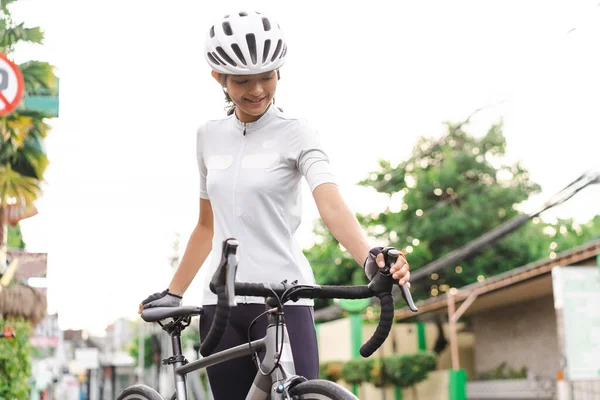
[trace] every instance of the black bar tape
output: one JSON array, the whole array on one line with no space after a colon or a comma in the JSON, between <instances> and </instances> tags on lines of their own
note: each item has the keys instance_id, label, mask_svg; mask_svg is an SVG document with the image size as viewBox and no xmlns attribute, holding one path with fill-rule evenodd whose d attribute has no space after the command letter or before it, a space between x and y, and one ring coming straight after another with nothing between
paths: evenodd
<instances>
[{"instance_id":1,"label":"black bar tape","mask_svg":"<svg viewBox=\"0 0 600 400\"><path fill-rule=\"evenodd\" d=\"M331 298L354 299L358 299L367 298L377 295L366 286L321 286L321 289L317 296L320 298ZM299 297L302 297L301 293Z\"/></svg>"},{"instance_id":2,"label":"black bar tape","mask_svg":"<svg viewBox=\"0 0 600 400\"><path fill-rule=\"evenodd\" d=\"M359 286L316 286L312 289L301 289L293 295L299 298L334 298L353 299L368 298L376 295L380 298L381 310L379 322L373 336L360 348L360 353L364 358L371 356L386 340L391 330L394 314L394 304L391 292L375 294L365 285ZM218 301L215 316L210 330L200 349L200 353L204 356L211 354L217 346L226 329L230 311L225 293L225 286L217 288ZM235 295L266 297L273 296L274 292L281 297L287 289L293 288L289 292L294 292L293 286L286 284L270 284L239 282L235 284Z\"/></svg>"},{"instance_id":3,"label":"black bar tape","mask_svg":"<svg viewBox=\"0 0 600 400\"><path fill-rule=\"evenodd\" d=\"M289 292L294 292L294 296L301 298L332 298L353 299L368 298L376 295L365 285L359 286L317 286L313 289L301 289L296 291L292 288ZM253 283L239 282L235 284L235 291L236 295L266 297L273 296L274 291L278 296L282 296L286 289L289 289L293 286L281 284L275 284L267 285L259 283Z\"/></svg>"},{"instance_id":4,"label":"black bar tape","mask_svg":"<svg viewBox=\"0 0 600 400\"><path fill-rule=\"evenodd\" d=\"M265 297L272 296L273 292L264 284L258 283L235 283L235 295L248 296ZM275 286L280 286L279 284ZM278 293L279 295L283 293Z\"/></svg>"},{"instance_id":5,"label":"black bar tape","mask_svg":"<svg viewBox=\"0 0 600 400\"><path fill-rule=\"evenodd\" d=\"M366 343L361 346L360 353L364 358L371 356L384 342L388 336L392 326L394 314L394 305L392 295L389 293L383 293L380 298L381 306L381 311L378 325L373 335Z\"/></svg>"},{"instance_id":6,"label":"black bar tape","mask_svg":"<svg viewBox=\"0 0 600 400\"><path fill-rule=\"evenodd\" d=\"M218 300L214 318L210 329L205 339L202 343L200 349L201 355L205 357L213 353L213 352L218 345L226 329L229 318L230 309L225 291L225 286L216 287L216 292L218 296Z\"/></svg>"}]
</instances>

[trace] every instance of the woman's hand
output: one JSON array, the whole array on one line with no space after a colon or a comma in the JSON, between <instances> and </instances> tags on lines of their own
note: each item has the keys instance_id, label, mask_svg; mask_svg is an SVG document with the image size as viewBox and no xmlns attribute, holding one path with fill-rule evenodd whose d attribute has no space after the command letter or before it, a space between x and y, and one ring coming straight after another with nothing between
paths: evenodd
<instances>
[{"instance_id":1,"label":"woman's hand","mask_svg":"<svg viewBox=\"0 0 600 400\"><path fill-rule=\"evenodd\" d=\"M403 253L398 251L399 255L395 263L391 266L390 273L394 280L398 280L400 287L407 283L407 287L410 288L410 267ZM376 247L371 249L364 265L367 277L371 280L377 271L376 268L380 269L385 267L384 255L382 251L383 247Z\"/></svg>"}]
</instances>

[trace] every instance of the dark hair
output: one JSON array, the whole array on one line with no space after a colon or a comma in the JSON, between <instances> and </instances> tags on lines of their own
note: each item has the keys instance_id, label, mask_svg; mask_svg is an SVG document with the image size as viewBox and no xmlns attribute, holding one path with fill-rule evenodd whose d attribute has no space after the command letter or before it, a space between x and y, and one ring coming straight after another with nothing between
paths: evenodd
<instances>
[{"instance_id":1,"label":"dark hair","mask_svg":"<svg viewBox=\"0 0 600 400\"><path fill-rule=\"evenodd\" d=\"M226 104L225 109L227 113L227 117L233 114L235 110L235 103L234 103L225 89L228 75L226 74L219 74L223 91L225 96L225 100Z\"/></svg>"}]
</instances>

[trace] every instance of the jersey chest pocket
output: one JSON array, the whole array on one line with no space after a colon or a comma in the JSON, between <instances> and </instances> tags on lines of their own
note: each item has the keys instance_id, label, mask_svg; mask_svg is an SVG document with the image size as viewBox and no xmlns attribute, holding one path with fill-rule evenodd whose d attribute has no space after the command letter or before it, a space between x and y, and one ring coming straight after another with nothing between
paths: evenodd
<instances>
[{"instance_id":1,"label":"jersey chest pocket","mask_svg":"<svg viewBox=\"0 0 600 400\"><path fill-rule=\"evenodd\" d=\"M241 169L267 169L275 167L278 165L280 158L278 153L274 153L254 154L249 154L244 156L241 161Z\"/></svg>"},{"instance_id":2,"label":"jersey chest pocket","mask_svg":"<svg viewBox=\"0 0 600 400\"><path fill-rule=\"evenodd\" d=\"M230 168L233 164L233 157L230 155L213 155L209 157L207 161L206 166L208 170L224 170Z\"/></svg>"}]
</instances>

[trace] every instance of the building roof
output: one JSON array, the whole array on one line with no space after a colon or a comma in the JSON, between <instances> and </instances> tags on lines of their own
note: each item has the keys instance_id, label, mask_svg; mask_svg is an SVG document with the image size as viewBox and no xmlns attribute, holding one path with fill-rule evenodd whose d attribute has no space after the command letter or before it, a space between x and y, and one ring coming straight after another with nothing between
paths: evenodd
<instances>
[{"instance_id":1,"label":"building roof","mask_svg":"<svg viewBox=\"0 0 600 400\"><path fill-rule=\"evenodd\" d=\"M455 297L455 302L462 302L471 294L475 292L479 295L495 292L506 287L518 285L518 289L514 287L513 294L520 294L522 300L536 296L551 293L551 287L546 284L551 281L548 276L551 272L552 268L556 266L585 265L596 265L596 259L600 254L600 239L588 242L575 248L558 253L555 257L537 261L488 278L481 282L477 282L454 290L451 295ZM412 312L406 307L395 311L396 321L422 314L447 308L449 294L445 293L441 295L417 302L418 312ZM514 296L509 296L513 303L520 300Z\"/></svg>"}]
</instances>

